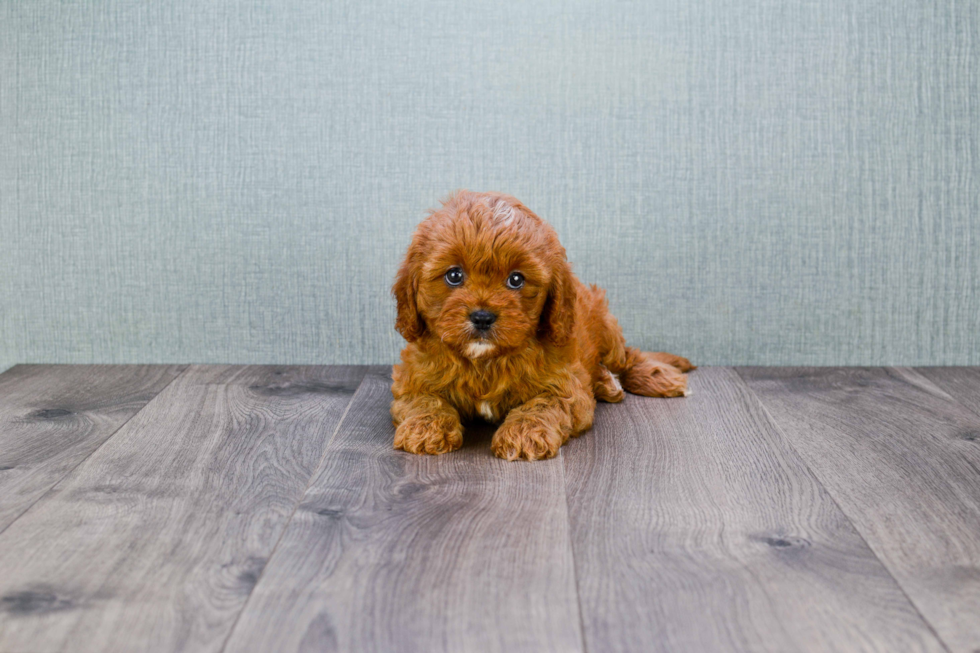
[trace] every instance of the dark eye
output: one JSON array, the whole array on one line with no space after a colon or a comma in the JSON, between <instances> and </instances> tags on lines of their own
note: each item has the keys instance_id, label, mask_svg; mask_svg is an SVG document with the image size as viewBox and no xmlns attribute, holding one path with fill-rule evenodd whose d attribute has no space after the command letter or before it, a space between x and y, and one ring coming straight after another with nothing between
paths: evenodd
<instances>
[{"instance_id":1,"label":"dark eye","mask_svg":"<svg viewBox=\"0 0 980 653\"><path fill-rule=\"evenodd\" d=\"M508 288L515 289L519 289L523 287L525 281L524 277L521 273L517 272L513 272L507 279L506 284Z\"/></svg>"},{"instance_id":2,"label":"dark eye","mask_svg":"<svg viewBox=\"0 0 980 653\"><path fill-rule=\"evenodd\" d=\"M459 267L454 267L448 271L445 275L445 279L447 283L451 286L458 286L462 284L463 280L463 272Z\"/></svg>"}]
</instances>

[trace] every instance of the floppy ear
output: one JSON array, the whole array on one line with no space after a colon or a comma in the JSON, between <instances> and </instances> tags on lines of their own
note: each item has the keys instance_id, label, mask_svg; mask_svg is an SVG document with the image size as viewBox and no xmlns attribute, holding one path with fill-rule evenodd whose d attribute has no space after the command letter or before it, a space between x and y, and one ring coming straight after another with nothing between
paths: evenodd
<instances>
[{"instance_id":1,"label":"floppy ear","mask_svg":"<svg viewBox=\"0 0 980 653\"><path fill-rule=\"evenodd\" d=\"M539 338L546 340L557 346L565 345L570 337L574 326L574 310L576 298L575 288L570 266L566 261L562 260L556 267L542 313L539 319L538 332Z\"/></svg>"},{"instance_id":2,"label":"floppy ear","mask_svg":"<svg viewBox=\"0 0 980 653\"><path fill-rule=\"evenodd\" d=\"M413 342L422 336L425 331L425 323L418 310L417 295L419 283L416 247L413 243L398 271L392 292L397 302L396 330L409 342Z\"/></svg>"}]
</instances>

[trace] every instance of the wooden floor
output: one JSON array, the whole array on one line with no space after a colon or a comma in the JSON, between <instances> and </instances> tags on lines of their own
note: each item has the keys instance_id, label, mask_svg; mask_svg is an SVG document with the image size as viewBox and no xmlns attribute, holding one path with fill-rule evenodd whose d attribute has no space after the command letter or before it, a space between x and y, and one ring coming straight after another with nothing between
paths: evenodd
<instances>
[{"instance_id":1,"label":"wooden floor","mask_svg":"<svg viewBox=\"0 0 980 653\"><path fill-rule=\"evenodd\" d=\"M593 430L565 446L556 460L509 464L490 455L491 426L473 425L462 451L434 458L393 451L388 367L18 366L0 376L0 652L107 651L944 651L980 651L980 368L702 368L691 375L692 397L666 400L630 396L620 405L599 404Z\"/></svg>"}]
</instances>

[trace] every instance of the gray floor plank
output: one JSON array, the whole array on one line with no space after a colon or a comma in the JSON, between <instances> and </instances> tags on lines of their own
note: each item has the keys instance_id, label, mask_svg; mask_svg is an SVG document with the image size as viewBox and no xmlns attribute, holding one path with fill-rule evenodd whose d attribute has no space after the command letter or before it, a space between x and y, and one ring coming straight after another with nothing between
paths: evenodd
<instances>
[{"instance_id":1,"label":"gray floor plank","mask_svg":"<svg viewBox=\"0 0 980 653\"><path fill-rule=\"evenodd\" d=\"M732 369L704 367L689 376L693 395L680 401L627 396L623 405L600 405L594 430L564 447L570 523L587 651L942 651L941 643L840 509L769 420L751 392Z\"/></svg>"},{"instance_id":2,"label":"gray floor plank","mask_svg":"<svg viewBox=\"0 0 980 653\"><path fill-rule=\"evenodd\" d=\"M916 372L926 377L974 413L980 416L980 367L925 367L923 368L914 368ZM980 432L975 437L980 442Z\"/></svg>"},{"instance_id":3,"label":"gray floor plank","mask_svg":"<svg viewBox=\"0 0 980 653\"><path fill-rule=\"evenodd\" d=\"M782 430L951 650L965 653L980 649L980 444L980 419L926 378L908 369L871 368L747 368L739 370Z\"/></svg>"},{"instance_id":4,"label":"gray floor plank","mask_svg":"<svg viewBox=\"0 0 980 653\"><path fill-rule=\"evenodd\" d=\"M0 651L216 651L221 647L299 500L364 372L363 368L206 367L188 369L0 536Z\"/></svg>"},{"instance_id":5,"label":"gray floor plank","mask_svg":"<svg viewBox=\"0 0 980 653\"><path fill-rule=\"evenodd\" d=\"M19 365L0 375L0 533L65 475L94 451L176 377L184 368L180 366L128 366Z\"/></svg>"},{"instance_id":6,"label":"gray floor plank","mask_svg":"<svg viewBox=\"0 0 980 653\"><path fill-rule=\"evenodd\" d=\"M425 457L395 451L388 405L391 400L389 368L367 375L314 481L247 604L226 651L571 651L582 650L560 459L531 463L510 463L494 458L489 450L488 427L468 432L463 449L443 456Z\"/></svg>"}]
</instances>

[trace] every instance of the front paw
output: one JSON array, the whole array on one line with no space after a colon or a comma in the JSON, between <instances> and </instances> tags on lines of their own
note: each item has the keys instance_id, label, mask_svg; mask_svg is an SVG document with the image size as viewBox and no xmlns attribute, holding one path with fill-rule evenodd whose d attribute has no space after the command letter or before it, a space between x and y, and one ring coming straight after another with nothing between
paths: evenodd
<instances>
[{"instance_id":1,"label":"front paw","mask_svg":"<svg viewBox=\"0 0 980 653\"><path fill-rule=\"evenodd\" d=\"M462 446L462 428L459 420L451 416L439 415L422 415L407 418L397 426L394 441L394 447L415 454L442 454L457 450Z\"/></svg>"},{"instance_id":2,"label":"front paw","mask_svg":"<svg viewBox=\"0 0 980 653\"><path fill-rule=\"evenodd\" d=\"M541 420L524 418L506 420L496 431L491 442L491 449L496 456L511 461L521 459L532 461L550 458L556 455L567 437L563 435L559 425L553 425Z\"/></svg>"}]
</instances>

